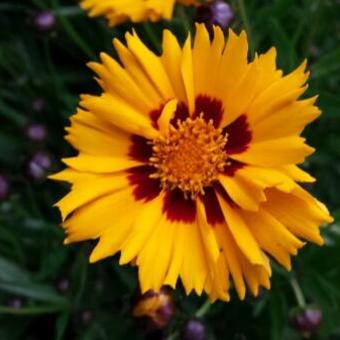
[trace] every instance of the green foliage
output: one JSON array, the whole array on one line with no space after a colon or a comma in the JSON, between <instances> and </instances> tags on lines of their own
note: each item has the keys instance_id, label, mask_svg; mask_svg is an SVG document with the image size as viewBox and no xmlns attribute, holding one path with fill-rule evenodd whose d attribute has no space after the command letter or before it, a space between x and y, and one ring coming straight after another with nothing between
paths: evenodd
<instances>
[{"instance_id":1,"label":"green foliage","mask_svg":"<svg viewBox=\"0 0 340 340\"><path fill-rule=\"evenodd\" d=\"M45 150L51 155L53 163L52 171L60 169L59 159L73 153L63 139L63 132L69 117L75 110L79 94L98 91L91 73L85 65L88 60L97 60L100 50L115 55L111 43L113 36L122 39L130 24L108 30L103 19L89 19L72 0L43 0L19 1L3 0L0 5L0 173L6 175L11 185L11 196L0 205L0 340L73 339L91 340L104 339L145 339L144 332L131 317L131 307L137 284L136 274L133 268L119 267L116 259L109 259L95 265L89 265L87 259L93 243L71 246L63 246L63 234L58 213L52 206L67 190L63 185L48 182L34 182L25 176L23 169L29 156L37 150ZM321 248L309 244L294 261L294 270L289 274L274 264L271 291L263 291L257 299L249 297L241 303L233 293L231 303L216 302L203 316L210 339L251 339L292 340L302 338L290 325L290 317L297 305L291 280L297 280L307 303L319 306L324 316L322 327L314 339L340 339L340 201L339 197L340 179L340 28L339 24L340 2L331 0L235 0L230 2L237 14L233 26L238 31L245 26L251 39L252 51L264 51L273 45L278 46L278 64L286 71L290 71L307 57L312 71L309 95L320 94L318 103L323 111L322 117L306 129L306 138L318 150L304 166L319 180L313 188L315 194L331 208L335 218L334 224L324 230L326 245ZM149 46L157 52L162 28L169 27L183 41L192 21L192 10L181 8L172 23L144 24L134 26ZM176 339L185 320L194 317L205 299L192 296L186 298L180 288L175 293L177 316L165 333L171 339ZM29 21L35 12L50 9L57 16L57 27L49 33L38 33ZM48 139L40 143L28 141L24 128L31 122L39 122L47 125ZM58 282L66 279L69 283L68 289L58 290ZM37 107L37 99L42 100L42 108Z\"/></svg>"}]
</instances>

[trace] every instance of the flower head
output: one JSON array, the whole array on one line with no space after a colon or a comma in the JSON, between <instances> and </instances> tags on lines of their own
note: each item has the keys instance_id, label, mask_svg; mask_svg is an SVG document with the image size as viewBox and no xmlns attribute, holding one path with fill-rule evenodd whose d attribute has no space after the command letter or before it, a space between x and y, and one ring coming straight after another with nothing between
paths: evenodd
<instances>
[{"instance_id":1,"label":"flower head","mask_svg":"<svg viewBox=\"0 0 340 340\"><path fill-rule=\"evenodd\" d=\"M162 19L171 19L176 1L177 0L127 0L122 1L120 0L81 0L80 4L83 9L89 11L89 17L104 16L106 17L110 26L114 26L129 20L133 22L142 22L147 20L154 21L158 21ZM196 4L198 0L178 0L177 2L187 5Z\"/></svg>"},{"instance_id":2,"label":"flower head","mask_svg":"<svg viewBox=\"0 0 340 340\"><path fill-rule=\"evenodd\" d=\"M127 47L115 39L114 44L120 59L119 63L103 52L100 63L90 63L103 92L100 96L83 95L77 112L72 118L66 139L79 151L79 156L63 160L69 167L53 178L72 183L71 192L57 204L61 211L67 236L66 243L95 239L100 239L89 260L94 262L120 252L120 264L135 263L138 267L142 292L152 289L158 291L162 285L175 286L180 277L187 292L208 293L211 299L229 300L229 285L232 280L240 298L245 298L246 286L256 296L261 285L269 289L271 271L269 255L286 268L291 268L290 256L296 254L306 240L321 245L323 241L318 228L321 224L332 220L324 206L304 190L297 182L314 182L313 178L295 165L314 151L299 135L307 124L321 113L315 105L316 98L298 99L306 90L307 71L305 62L290 74L284 75L275 65L276 52L273 48L249 62L247 38L243 31L239 36L230 30L227 44L221 28L214 27L214 39L210 41L209 34L204 25L198 25L193 45L189 36L182 48L170 31L164 31L162 56L158 56L151 52L134 33L126 35Z\"/></svg>"}]
</instances>

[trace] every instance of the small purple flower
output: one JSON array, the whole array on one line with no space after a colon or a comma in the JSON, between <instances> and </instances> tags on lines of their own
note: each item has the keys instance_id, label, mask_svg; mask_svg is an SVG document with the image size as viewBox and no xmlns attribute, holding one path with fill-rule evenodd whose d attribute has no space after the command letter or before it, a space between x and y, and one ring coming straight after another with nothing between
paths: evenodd
<instances>
[{"instance_id":1,"label":"small purple flower","mask_svg":"<svg viewBox=\"0 0 340 340\"><path fill-rule=\"evenodd\" d=\"M321 310L315 307L309 307L304 310L305 311L300 312L293 317L292 322L293 327L301 334L304 336L308 337L319 329L322 322L322 318L323 318Z\"/></svg>"},{"instance_id":2,"label":"small purple flower","mask_svg":"<svg viewBox=\"0 0 340 340\"><path fill-rule=\"evenodd\" d=\"M43 181L46 177L48 171L50 170L52 163L50 156L45 152L43 151L39 151L34 154L27 162L25 168L25 172L28 178L32 179L34 181L39 182Z\"/></svg>"},{"instance_id":3,"label":"small purple flower","mask_svg":"<svg viewBox=\"0 0 340 340\"><path fill-rule=\"evenodd\" d=\"M182 339L185 340L202 340L206 339L206 333L204 324L201 321L193 319L194 320L189 320L185 325L183 329L182 335Z\"/></svg>"},{"instance_id":4,"label":"small purple flower","mask_svg":"<svg viewBox=\"0 0 340 340\"><path fill-rule=\"evenodd\" d=\"M18 309L17 310L22 308L23 302L20 298L14 298L10 299L7 303L7 306L14 309Z\"/></svg>"},{"instance_id":5,"label":"small purple flower","mask_svg":"<svg viewBox=\"0 0 340 340\"><path fill-rule=\"evenodd\" d=\"M33 24L35 28L39 31L43 33L52 31L56 26L56 19L54 15L51 11L43 11L36 13L33 19Z\"/></svg>"},{"instance_id":6,"label":"small purple flower","mask_svg":"<svg viewBox=\"0 0 340 340\"><path fill-rule=\"evenodd\" d=\"M38 123L33 123L26 127L26 136L33 141L37 142L41 142L45 140L47 136L47 133L46 126L42 124Z\"/></svg>"},{"instance_id":7,"label":"small purple flower","mask_svg":"<svg viewBox=\"0 0 340 340\"><path fill-rule=\"evenodd\" d=\"M211 29L213 25L217 25L224 29L228 28L232 22L234 18L234 12L230 5L223 1L219 0L215 0L215 1L199 6L197 10L196 17L197 22L205 23L208 29L212 30Z\"/></svg>"},{"instance_id":8,"label":"small purple flower","mask_svg":"<svg viewBox=\"0 0 340 340\"><path fill-rule=\"evenodd\" d=\"M37 112L41 112L45 109L46 105L46 103L44 99L40 97L36 97L32 102L32 107L33 111Z\"/></svg>"},{"instance_id":9,"label":"small purple flower","mask_svg":"<svg viewBox=\"0 0 340 340\"><path fill-rule=\"evenodd\" d=\"M86 309L81 312L81 320L84 325L86 325L90 324L93 319L93 312L91 310L87 309Z\"/></svg>"},{"instance_id":10,"label":"small purple flower","mask_svg":"<svg viewBox=\"0 0 340 340\"><path fill-rule=\"evenodd\" d=\"M56 286L57 290L61 293L66 293L70 288L70 283L68 279L67 278L63 278L58 281L57 280Z\"/></svg>"}]
</instances>

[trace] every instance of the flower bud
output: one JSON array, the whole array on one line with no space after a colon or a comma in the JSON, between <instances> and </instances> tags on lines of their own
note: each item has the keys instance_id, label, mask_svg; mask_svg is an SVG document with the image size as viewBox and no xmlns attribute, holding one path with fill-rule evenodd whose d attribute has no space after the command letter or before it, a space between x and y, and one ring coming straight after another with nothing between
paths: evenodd
<instances>
[{"instance_id":1,"label":"flower bud","mask_svg":"<svg viewBox=\"0 0 340 340\"><path fill-rule=\"evenodd\" d=\"M0 202L6 200L8 198L10 189L9 183L6 177L5 176L0 174Z\"/></svg>"},{"instance_id":2,"label":"flower bud","mask_svg":"<svg viewBox=\"0 0 340 340\"><path fill-rule=\"evenodd\" d=\"M232 22L234 18L234 13L230 5L223 1L219 0L214 0L216 1L209 2L205 4L198 7L196 15L196 22L206 23L205 24L210 31L213 25L217 25L224 29L228 28Z\"/></svg>"},{"instance_id":3,"label":"flower bud","mask_svg":"<svg viewBox=\"0 0 340 340\"><path fill-rule=\"evenodd\" d=\"M32 107L33 111L40 113L41 112L45 109L46 103L44 99L40 97L36 97L32 102Z\"/></svg>"},{"instance_id":4,"label":"flower bud","mask_svg":"<svg viewBox=\"0 0 340 340\"><path fill-rule=\"evenodd\" d=\"M45 125L38 123L32 123L26 127L25 135L31 140L35 142L41 142L45 140L47 135L47 131Z\"/></svg>"},{"instance_id":5,"label":"flower bud","mask_svg":"<svg viewBox=\"0 0 340 340\"><path fill-rule=\"evenodd\" d=\"M67 292L68 291L70 287L70 283L68 279L67 278L63 278L59 280L58 280L56 284L56 288L59 292L63 294Z\"/></svg>"},{"instance_id":6,"label":"flower bud","mask_svg":"<svg viewBox=\"0 0 340 340\"><path fill-rule=\"evenodd\" d=\"M93 313L90 309L86 309L81 312L81 320L84 325L88 325L92 322L93 318Z\"/></svg>"},{"instance_id":7,"label":"flower bud","mask_svg":"<svg viewBox=\"0 0 340 340\"><path fill-rule=\"evenodd\" d=\"M193 319L194 320L189 320L185 325L182 332L182 339L185 340L202 340L206 339L206 332L204 324L201 321Z\"/></svg>"},{"instance_id":8,"label":"flower bud","mask_svg":"<svg viewBox=\"0 0 340 340\"><path fill-rule=\"evenodd\" d=\"M292 324L295 329L304 337L308 338L309 337L319 329L322 321L322 311L316 307L307 307L306 309L297 313L292 319Z\"/></svg>"},{"instance_id":9,"label":"flower bud","mask_svg":"<svg viewBox=\"0 0 340 340\"><path fill-rule=\"evenodd\" d=\"M175 306L170 292L168 288L163 287L159 292L151 291L151 290L142 295L138 297L133 309L132 313L134 317L138 318L142 318L146 323L146 328L149 330L155 330L165 328L170 322L175 313Z\"/></svg>"},{"instance_id":10,"label":"flower bud","mask_svg":"<svg viewBox=\"0 0 340 340\"><path fill-rule=\"evenodd\" d=\"M54 15L51 11L42 11L35 14L33 18L33 25L36 29L37 30L43 33L46 33L52 31L56 26L56 19Z\"/></svg>"},{"instance_id":11,"label":"flower bud","mask_svg":"<svg viewBox=\"0 0 340 340\"><path fill-rule=\"evenodd\" d=\"M14 298L10 299L7 303L7 306L14 309L21 309L23 304L23 301L19 298Z\"/></svg>"},{"instance_id":12,"label":"flower bud","mask_svg":"<svg viewBox=\"0 0 340 340\"><path fill-rule=\"evenodd\" d=\"M44 180L45 180L47 174L51 167L52 163L50 156L45 152L41 151L40 151L36 153L26 162L25 170L26 176L36 182L40 182Z\"/></svg>"}]
</instances>

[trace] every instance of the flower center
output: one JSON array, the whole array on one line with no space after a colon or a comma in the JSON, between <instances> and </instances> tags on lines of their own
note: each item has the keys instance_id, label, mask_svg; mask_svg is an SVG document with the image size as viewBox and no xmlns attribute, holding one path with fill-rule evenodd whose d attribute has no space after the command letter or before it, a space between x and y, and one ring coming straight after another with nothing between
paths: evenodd
<instances>
[{"instance_id":1,"label":"flower center","mask_svg":"<svg viewBox=\"0 0 340 340\"><path fill-rule=\"evenodd\" d=\"M150 159L150 163L158 170L150 176L153 178L159 178L163 189L170 190L178 188L183 191L186 198L190 196L193 200L199 194L204 194L204 187L211 185L211 182L217 179L218 174L223 171L227 158L224 148L227 142L227 135L223 135L222 129L216 129L211 119L208 123L204 120L202 115L194 119L188 118L184 122L177 121L177 129L171 124L167 135L163 135L153 141L153 155Z\"/></svg>"}]
</instances>

